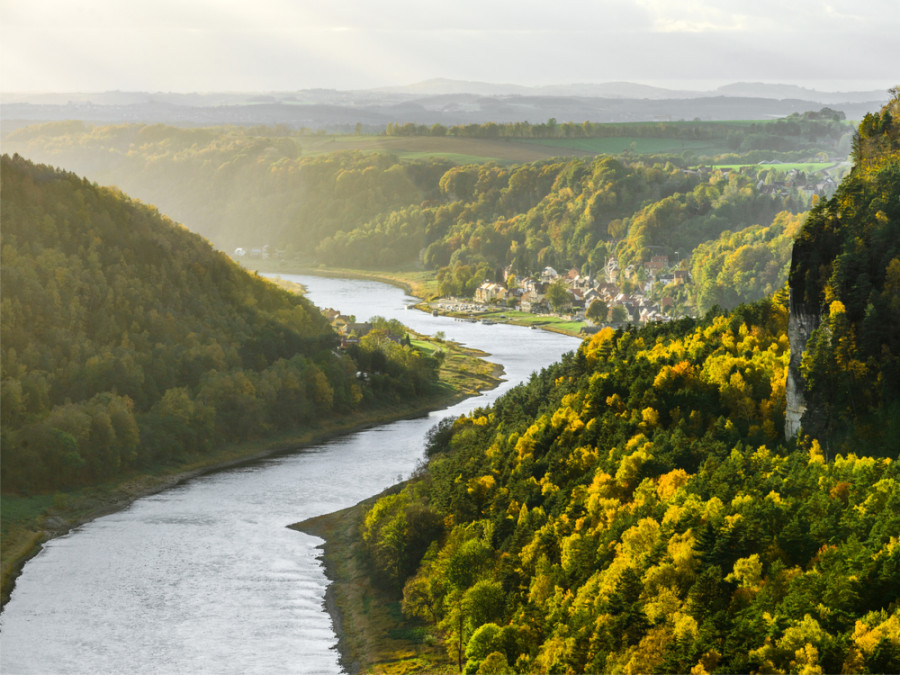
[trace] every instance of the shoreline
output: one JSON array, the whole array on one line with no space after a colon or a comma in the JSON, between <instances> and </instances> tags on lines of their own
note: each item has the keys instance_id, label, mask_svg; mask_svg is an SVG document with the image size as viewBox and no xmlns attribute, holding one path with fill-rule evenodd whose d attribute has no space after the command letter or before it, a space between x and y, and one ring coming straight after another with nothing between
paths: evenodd
<instances>
[{"instance_id":1,"label":"shoreline","mask_svg":"<svg viewBox=\"0 0 900 675\"><path fill-rule=\"evenodd\" d=\"M478 320L483 317L495 323L539 329L584 340L585 335L575 331L557 327L556 323L570 323L557 317L549 316L547 320L527 321L512 319L500 319L495 316L502 309L486 307L478 314L439 309L432 306L443 298L425 291L426 283L405 277L403 272L396 273L340 268L303 266L291 267L291 272L280 269L281 265L263 265L255 266L247 265L246 269L254 271L261 275L270 275L284 281L279 275L290 274L317 276L329 278L343 278L376 281L397 287L419 300L413 307L427 313L437 312L441 316L461 320Z\"/></svg>"},{"instance_id":2,"label":"shoreline","mask_svg":"<svg viewBox=\"0 0 900 675\"><path fill-rule=\"evenodd\" d=\"M136 471L109 482L62 494L59 504L55 503L32 519L4 524L3 547L5 553L0 574L0 613L10 600L18 578L27 562L39 554L45 543L101 517L124 510L137 500L157 493L198 477L283 453L297 452L330 439L382 424L419 417L451 406L465 399L497 386L503 374L502 367L486 361L487 353L450 342L451 352L463 359L477 360L489 367L489 374L465 370L465 382L454 385L443 377L437 383L440 388L427 398L412 402L377 408L325 421L314 428L300 429L277 436L224 445L208 456L195 456L181 465L164 466L142 472Z\"/></svg>"},{"instance_id":3,"label":"shoreline","mask_svg":"<svg viewBox=\"0 0 900 675\"><path fill-rule=\"evenodd\" d=\"M382 497L399 492L409 480L394 485L349 507L310 518L287 527L324 540L317 547L322 553L316 558L321 561L328 584L322 606L329 615L337 641L336 646L340 666L351 675L370 672L425 672L437 674L456 673L455 668L446 667L443 649L434 640L409 638L410 632L424 629L418 622L398 618L401 596L399 592L384 589L373 580L363 552L359 529L367 511Z\"/></svg>"},{"instance_id":4,"label":"shoreline","mask_svg":"<svg viewBox=\"0 0 900 675\"><path fill-rule=\"evenodd\" d=\"M426 301L426 296L430 295L425 288L430 280L419 281L405 276L403 272L392 273L348 268L337 268L322 266L300 265L268 264L252 265L237 261L242 267L262 275L276 275L289 274L364 280L381 282L399 288L409 295L417 298L421 301Z\"/></svg>"}]
</instances>

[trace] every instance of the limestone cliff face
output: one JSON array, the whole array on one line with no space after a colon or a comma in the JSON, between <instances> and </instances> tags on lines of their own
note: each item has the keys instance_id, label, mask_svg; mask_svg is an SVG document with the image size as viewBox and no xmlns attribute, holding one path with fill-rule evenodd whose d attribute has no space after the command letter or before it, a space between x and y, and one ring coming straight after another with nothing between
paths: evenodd
<instances>
[{"instance_id":1,"label":"limestone cliff face","mask_svg":"<svg viewBox=\"0 0 900 675\"><path fill-rule=\"evenodd\" d=\"M808 305L802 302L795 302L793 289L791 289L790 302L790 311L788 325L788 334L790 346L790 360L786 386L785 434L786 439L793 438L800 430L802 418L807 409L807 404L799 368L804 350L811 334L819 325L820 318L818 313L809 309Z\"/></svg>"}]
</instances>

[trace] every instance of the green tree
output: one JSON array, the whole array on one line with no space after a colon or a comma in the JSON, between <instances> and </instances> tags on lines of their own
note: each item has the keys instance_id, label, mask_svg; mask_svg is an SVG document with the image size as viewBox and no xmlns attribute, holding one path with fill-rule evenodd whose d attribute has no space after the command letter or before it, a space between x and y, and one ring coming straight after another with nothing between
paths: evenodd
<instances>
[{"instance_id":1,"label":"green tree","mask_svg":"<svg viewBox=\"0 0 900 675\"><path fill-rule=\"evenodd\" d=\"M548 286L546 294L547 299L551 306L556 312L560 312L570 305L570 297L566 283L559 278Z\"/></svg>"},{"instance_id":2,"label":"green tree","mask_svg":"<svg viewBox=\"0 0 900 675\"><path fill-rule=\"evenodd\" d=\"M627 310L623 305L619 304L614 306L611 311L610 318L611 322L619 324L623 323L629 320L629 315Z\"/></svg>"},{"instance_id":3,"label":"green tree","mask_svg":"<svg viewBox=\"0 0 900 675\"><path fill-rule=\"evenodd\" d=\"M603 300L598 298L593 301L588 308L585 315L587 318L596 323L605 321L608 313L608 304Z\"/></svg>"}]
</instances>

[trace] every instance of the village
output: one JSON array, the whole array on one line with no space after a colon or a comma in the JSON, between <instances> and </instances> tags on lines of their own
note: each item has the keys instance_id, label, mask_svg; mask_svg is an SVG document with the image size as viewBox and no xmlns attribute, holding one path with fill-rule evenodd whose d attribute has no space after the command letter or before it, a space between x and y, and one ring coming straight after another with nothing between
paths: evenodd
<instances>
[{"instance_id":1,"label":"village","mask_svg":"<svg viewBox=\"0 0 900 675\"><path fill-rule=\"evenodd\" d=\"M490 316L484 321L506 320L510 311L549 319L563 319L570 322L583 322L579 332L591 333L606 325L619 326L627 324L639 325L670 321L684 314L684 285L690 282L690 273L671 264L668 255L656 255L641 265L629 265L621 270L617 258L610 258L599 275L583 274L573 268L563 274L548 265L538 274L518 278L508 266L503 272L503 283L486 281L475 290L474 298L441 298L428 304L433 312L476 320L482 316ZM540 321L529 321L532 325Z\"/></svg>"}]
</instances>

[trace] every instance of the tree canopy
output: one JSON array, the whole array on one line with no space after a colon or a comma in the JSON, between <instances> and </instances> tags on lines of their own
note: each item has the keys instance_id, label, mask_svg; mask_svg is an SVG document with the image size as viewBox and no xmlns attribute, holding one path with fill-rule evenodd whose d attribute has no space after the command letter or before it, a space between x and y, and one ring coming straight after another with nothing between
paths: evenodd
<instances>
[{"instance_id":1,"label":"tree canopy","mask_svg":"<svg viewBox=\"0 0 900 675\"><path fill-rule=\"evenodd\" d=\"M4 490L52 490L94 483L130 469L206 451L215 445L301 427L331 416L427 392L434 383L437 364L433 358L387 340L370 339L349 353L336 352L337 337L318 309L305 299L243 270L199 236L163 217L155 209L78 177L15 157L2 157L2 293L0 297L2 478ZM378 370L362 381L356 372Z\"/></svg>"},{"instance_id":2,"label":"tree canopy","mask_svg":"<svg viewBox=\"0 0 900 675\"><path fill-rule=\"evenodd\" d=\"M604 328L574 352L486 407L438 427L428 440L428 464L387 503L377 502L366 517L371 564L380 570L381 532L402 533L389 540L405 565L384 570L408 616L420 618L464 672L893 672L900 669L900 454L896 427L900 402L896 310L900 277L896 246L900 188L895 125L896 98L883 113L861 125L856 167L834 198L815 208L798 236L791 271L792 309L800 302L823 317L802 359L812 407L826 405L841 429L809 425L797 440L784 440L785 384L790 359L788 294L783 291L730 312L637 329ZM395 503L431 526L389 529ZM777 238L751 229L734 236L762 245ZM783 215L789 231L799 224L793 216Z\"/></svg>"}]
</instances>

